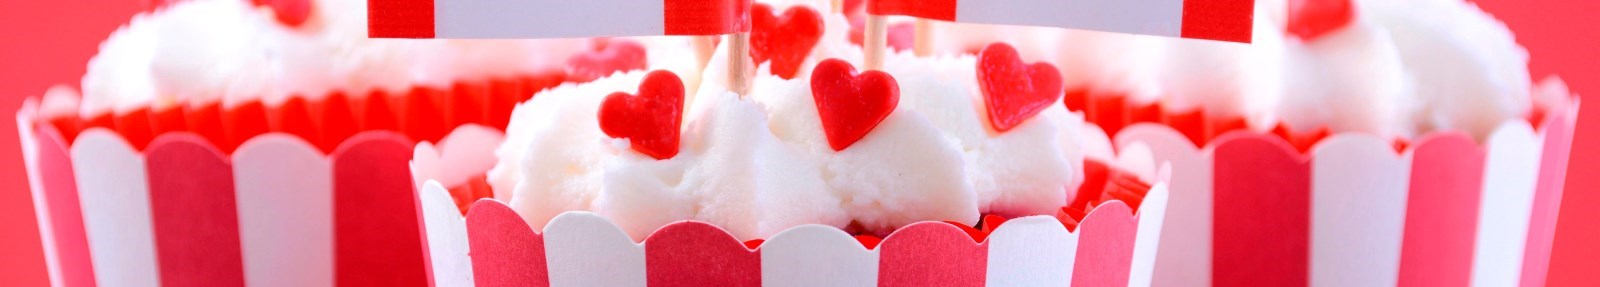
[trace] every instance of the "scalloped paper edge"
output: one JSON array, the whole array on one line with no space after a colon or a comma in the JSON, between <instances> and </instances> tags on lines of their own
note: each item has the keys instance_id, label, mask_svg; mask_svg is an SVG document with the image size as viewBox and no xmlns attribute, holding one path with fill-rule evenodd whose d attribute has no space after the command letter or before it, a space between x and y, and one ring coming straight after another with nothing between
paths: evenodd
<instances>
[{"instance_id":1,"label":"scalloped paper edge","mask_svg":"<svg viewBox=\"0 0 1600 287\"><path fill-rule=\"evenodd\" d=\"M943 222L923 222L904 227L887 236L877 247L869 250L835 226L799 225L778 233L751 251L724 230L708 224L689 221L669 224L648 235L643 242L635 242L611 221L589 212L567 212L557 216L537 233L505 204L488 198L475 203L465 217L471 247L488 255L471 258L478 285L560 286L606 286L652 284L735 284L757 278L762 286L865 286L972 285L1051 282L1095 286L1127 285L1131 277L1149 276L1148 272L1132 273L1134 265L1151 266L1149 262L1136 263L1136 258L1154 259L1147 251L1135 252L1137 244L1151 250L1154 238L1136 238L1139 230L1160 230L1161 220L1142 221L1125 205L1113 202L1088 214L1078 234L1068 230L1051 216L1033 216L1008 220L982 242L975 242L960 229ZM1152 209L1166 206L1166 185L1154 186L1144 204ZM442 186L432 182L425 184L423 194L444 194ZM760 262L744 261L742 253L757 256ZM695 259L681 262L678 256Z\"/></svg>"}]
</instances>

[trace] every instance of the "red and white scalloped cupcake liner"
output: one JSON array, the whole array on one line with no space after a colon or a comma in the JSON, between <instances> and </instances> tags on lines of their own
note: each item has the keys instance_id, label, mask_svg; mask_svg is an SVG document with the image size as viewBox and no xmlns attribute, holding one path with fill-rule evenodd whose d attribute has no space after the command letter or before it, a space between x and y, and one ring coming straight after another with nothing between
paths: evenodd
<instances>
[{"instance_id":1,"label":"red and white scalloped cupcake liner","mask_svg":"<svg viewBox=\"0 0 1600 287\"><path fill-rule=\"evenodd\" d=\"M416 88L396 97L377 91L350 97L338 92L310 102L300 97L272 107L255 101L226 108L214 105L153 110L149 108L91 118L38 118L36 101L30 99L18 113L19 130L51 280L57 286L129 285L134 286L300 286L337 285L426 286L427 278L422 230L410 167L416 140L439 141L458 126L505 126L515 105L540 90L562 83L562 72L510 79L459 83L448 89Z\"/></svg>"},{"instance_id":2,"label":"red and white scalloped cupcake liner","mask_svg":"<svg viewBox=\"0 0 1600 287\"><path fill-rule=\"evenodd\" d=\"M1158 213L1135 214L1128 206L1114 200L1090 212L1076 231L1069 231L1053 216L1033 216L1007 220L978 240L956 225L927 221L898 229L877 244L864 243L833 226L807 225L790 228L754 245L742 243L717 226L688 220L664 226L637 243L610 221L588 212L569 212L556 217L542 230L535 231L505 204L487 198L474 205L463 220L443 188L431 184L421 190L436 284L452 286L629 286L969 286L1051 285L1114 286L1127 285L1140 261L1147 267L1154 254L1154 237L1138 236L1159 228L1159 220L1139 220ZM1157 186L1144 203L1159 210L1166 201L1164 189Z\"/></svg>"},{"instance_id":3,"label":"red and white scalloped cupcake liner","mask_svg":"<svg viewBox=\"0 0 1600 287\"><path fill-rule=\"evenodd\" d=\"M1187 286L1206 281L1214 285L1319 286L1540 286L1544 284L1579 103L1535 112L1528 120L1508 120L1491 133L1482 145L1461 133L1431 134L1411 142L1385 140L1362 134L1330 134L1325 130L1296 133L1280 126L1268 134L1247 132L1243 119L1209 118L1202 110L1174 113L1156 104L1130 104L1120 96L1069 92L1067 105L1110 131L1116 149L1148 149L1155 163L1170 163L1169 198L1151 286Z\"/></svg>"}]
</instances>

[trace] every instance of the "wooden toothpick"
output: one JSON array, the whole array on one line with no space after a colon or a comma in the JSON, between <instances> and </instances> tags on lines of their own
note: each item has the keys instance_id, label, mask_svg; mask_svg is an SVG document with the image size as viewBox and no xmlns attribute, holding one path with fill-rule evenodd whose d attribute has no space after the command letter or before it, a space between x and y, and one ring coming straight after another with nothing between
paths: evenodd
<instances>
[{"instance_id":1,"label":"wooden toothpick","mask_svg":"<svg viewBox=\"0 0 1600 287\"><path fill-rule=\"evenodd\" d=\"M864 41L863 41L865 69L870 70L882 70L887 47L887 17L880 15L868 15L865 22Z\"/></svg>"},{"instance_id":2,"label":"wooden toothpick","mask_svg":"<svg viewBox=\"0 0 1600 287\"><path fill-rule=\"evenodd\" d=\"M728 42L728 82L730 91L740 95L746 95L749 91L753 68L751 67L752 61L749 54L749 32L742 32L729 35Z\"/></svg>"}]
</instances>

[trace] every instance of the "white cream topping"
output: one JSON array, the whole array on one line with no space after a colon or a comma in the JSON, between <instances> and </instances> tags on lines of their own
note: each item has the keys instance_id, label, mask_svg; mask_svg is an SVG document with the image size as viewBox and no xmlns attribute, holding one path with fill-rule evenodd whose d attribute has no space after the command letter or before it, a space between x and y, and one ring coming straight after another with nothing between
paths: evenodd
<instances>
[{"instance_id":1,"label":"white cream topping","mask_svg":"<svg viewBox=\"0 0 1600 287\"><path fill-rule=\"evenodd\" d=\"M1441 0L1396 1L1359 0L1361 12L1391 31L1392 37L1408 76L1413 82L1415 107L1407 113L1416 126L1406 127L1420 133L1446 129L1463 130L1482 140L1504 121L1525 116L1531 104L1529 95L1532 89L1532 81L1528 71L1528 56L1526 50L1515 42L1514 37L1506 26L1471 3Z\"/></svg>"},{"instance_id":2,"label":"white cream topping","mask_svg":"<svg viewBox=\"0 0 1600 287\"><path fill-rule=\"evenodd\" d=\"M1067 191L1080 181L1082 150L1077 133L1081 120L1057 104L1003 135L995 133L987 125L977 88L974 57L920 59L907 53L892 53L885 66L901 85L900 103L895 111L864 138L841 152L829 148L810 89L809 72L789 81L764 73L754 79L749 97L727 93L714 67L727 53L719 51L699 92L687 103L680 155L658 161L629 150L625 140L610 139L599 132L595 114L601 97L615 91L632 92L640 79L637 72L588 84L559 88L539 95L516 110L506 144L500 148L501 164L490 173L496 188L514 186L513 205L536 229L561 212L587 209L612 219L637 240L672 220L694 219L722 226L741 239L762 238L798 224L854 225L869 231L885 231L918 221L945 220L974 224L982 212L1009 215L1051 214L1066 202Z\"/></svg>"}]
</instances>

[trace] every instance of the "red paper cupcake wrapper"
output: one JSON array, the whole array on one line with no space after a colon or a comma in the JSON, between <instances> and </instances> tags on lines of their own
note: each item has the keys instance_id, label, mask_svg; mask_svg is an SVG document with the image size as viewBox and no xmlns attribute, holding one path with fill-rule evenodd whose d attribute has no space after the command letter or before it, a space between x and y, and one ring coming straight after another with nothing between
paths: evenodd
<instances>
[{"instance_id":1,"label":"red paper cupcake wrapper","mask_svg":"<svg viewBox=\"0 0 1600 287\"><path fill-rule=\"evenodd\" d=\"M1132 274L1137 266L1150 266L1155 244L1139 232L1160 229L1160 220L1139 220L1152 213L1136 214L1126 205L1114 200L1090 212L1077 232L1067 230L1057 219L1049 216L1033 216L1007 220L986 228L979 242L959 225L936 222L917 223L899 229L877 243L861 241L833 226L807 225L791 228L765 240L741 242L719 227L695 221L683 221L662 227L638 243L610 221L589 212L570 212L557 216L542 230L535 231L509 206L488 198L475 203L463 219L448 191L432 182L421 190L435 279L440 286L459 286L472 282L479 286L984 286L1033 285L1124 286L1139 275ZM1167 201L1164 187L1156 186L1144 202L1160 210Z\"/></svg>"},{"instance_id":2,"label":"red paper cupcake wrapper","mask_svg":"<svg viewBox=\"0 0 1600 287\"><path fill-rule=\"evenodd\" d=\"M1540 122L1508 121L1490 134L1483 146L1461 133L1430 134L1411 144L1397 143L1361 134L1289 133L1280 128L1270 135L1240 130L1213 135L1228 121L1205 120L1203 125L1175 118L1205 118L1168 114L1165 121L1133 121L1088 107L1089 118L1109 120L1117 149L1148 148L1156 163L1170 164L1170 198L1152 283L1163 286L1207 282L1221 286L1249 285L1412 286L1460 285L1539 286L1544 282L1577 111L1577 103L1539 117Z\"/></svg>"},{"instance_id":3,"label":"red paper cupcake wrapper","mask_svg":"<svg viewBox=\"0 0 1600 287\"><path fill-rule=\"evenodd\" d=\"M356 97L337 92L311 102L298 97L273 107L255 101L223 109L220 105L188 106L155 110L148 108L90 118L65 117L37 119L37 102L31 98L18 113L19 130L53 284L60 286L93 286L99 283L150 286L294 286L341 285L423 286L429 283L415 186L408 163L414 157L414 139L438 142L456 126L505 126L515 105L539 90L560 84L563 76L560 72L512 79L461 83L448 90L415 88L400 97L374 91Z\"/></svg>"}]
</instances>

